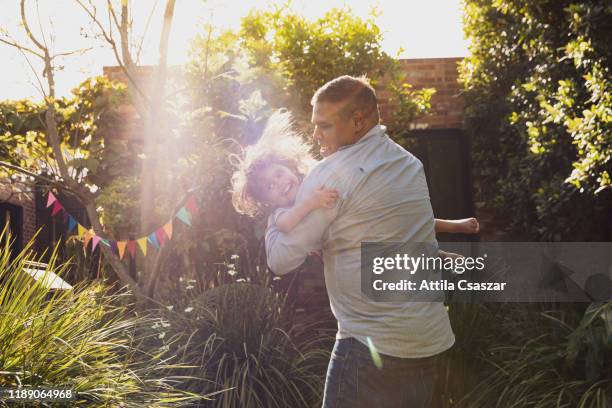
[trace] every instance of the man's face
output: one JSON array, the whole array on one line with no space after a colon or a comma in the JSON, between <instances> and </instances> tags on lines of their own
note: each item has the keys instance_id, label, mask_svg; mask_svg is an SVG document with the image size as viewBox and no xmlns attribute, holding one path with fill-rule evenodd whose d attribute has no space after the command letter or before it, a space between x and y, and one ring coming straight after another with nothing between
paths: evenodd
<instances>
[{"instance_id":1,"label":"man's face","mask_svg":"<svg viewBox=\"0 0 612 408\"><path fill-rule=\"evenodd\" d=\"M345 114L342 109L346 102L340 102L336 103L330 102L316 102L313 108L312 118L312 122L314 126L313 142L319 145L321 155L326 157L336 152L340 147L354 143L356 131L354 122L351 117Z\"/></svg>"}]
</instances>

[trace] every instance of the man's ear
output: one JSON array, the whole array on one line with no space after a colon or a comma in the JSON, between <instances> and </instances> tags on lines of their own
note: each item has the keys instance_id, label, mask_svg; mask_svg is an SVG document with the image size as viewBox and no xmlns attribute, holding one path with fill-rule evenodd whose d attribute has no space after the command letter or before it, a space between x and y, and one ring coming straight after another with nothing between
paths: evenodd
<instances>
[{"instance_id":1,"label":"man's ear","mask_svg":"<svg viewBox=\"0 0 612 408\"><path fill-rule=\"evenodd\" d=\"M365 124L365 118L362 111L358 109L353 113L353 117L352 118L356 133L360 133L363 129Z\"/></svg>"}]
</instances>

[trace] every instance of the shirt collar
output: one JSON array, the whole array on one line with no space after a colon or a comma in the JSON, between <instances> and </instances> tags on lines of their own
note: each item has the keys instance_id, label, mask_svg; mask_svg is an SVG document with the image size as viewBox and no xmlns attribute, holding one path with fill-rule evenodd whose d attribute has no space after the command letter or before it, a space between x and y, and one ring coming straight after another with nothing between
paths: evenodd
<instances>
[{"instance_id":1,"label":"shirt collar","mask_svg":"<svg viewBox=\"0 0 612 408\"><path fill-rule=\"evenodd\" d=\"M368 139L372 139L373 136L378 135L384 135L386 132L386 126L378 124L374 126L369 130L369 131L356 142L353 144L343 146L338 149L339 151L365 142Z\"/></svg>"}]
</instances>

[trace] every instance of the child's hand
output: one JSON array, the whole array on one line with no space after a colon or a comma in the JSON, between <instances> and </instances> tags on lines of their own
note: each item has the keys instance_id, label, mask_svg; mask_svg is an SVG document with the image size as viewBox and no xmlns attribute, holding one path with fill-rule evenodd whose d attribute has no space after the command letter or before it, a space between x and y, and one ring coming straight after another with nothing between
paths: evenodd
<instances>
[{"instance_id":1,"label":"child's hand","mask_svg":"<svg viewBox=\"0 0 612 408\"><path fill-rule=\"evenodd\" d=\"M476 218L469 218L465 219L457 220L455 227L457 233L470 234L477 234L480 229L479 224Z\"/></svg>"},{"instance_id":2,"label":"child's hand","mask_svg":"<svg viewBox=\"0 0 612 408\"><path fill-rule=\"evenodd\" d=\"M320 208L332 208L335 204L339 197L338 190L322 187L313 191L310 200L313 209Z\"/></svg>"}]
</instances>

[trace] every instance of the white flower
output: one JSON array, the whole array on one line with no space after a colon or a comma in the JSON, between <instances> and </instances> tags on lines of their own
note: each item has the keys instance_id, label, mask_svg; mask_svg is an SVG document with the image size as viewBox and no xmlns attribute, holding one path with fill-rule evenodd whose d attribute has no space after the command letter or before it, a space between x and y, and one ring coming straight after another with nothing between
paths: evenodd
<instances>
[{"instance_id":1,"label":"white flower","mask_svg":"<svg viewBox=\"0 0 612 408\"><path fill-rule=\"evenodd\" d=\"M189 312L193 311L194 308L193 307L189 307L185 309L184 312L187 313L191 313Z\"/></svg>"}]
</instances>

